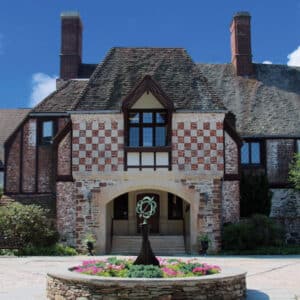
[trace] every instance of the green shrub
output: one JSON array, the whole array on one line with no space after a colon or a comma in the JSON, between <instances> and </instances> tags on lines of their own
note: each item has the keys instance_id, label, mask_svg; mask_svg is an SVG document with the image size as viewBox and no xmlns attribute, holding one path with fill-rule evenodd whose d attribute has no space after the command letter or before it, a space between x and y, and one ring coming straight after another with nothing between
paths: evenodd
<instances>
[{"instance_id":1,"label":"green shrub","mask_svg":"<svg viewBox=\"0 0 300 300\"><path fill-rule=\"evenodd\" d=\"M54 245L58 240L58 234L54 228L54 225L49 221L48 214L48 210L44 209L37 205L23 205L19 203L12 203L4 207L1 207L0 212L0 234L7 237L7 238L18 242L25 247L30 246L35 246L40 247Z\"/></svg>"},{"instance_id":2,"label":"green shrub","mask_svg":"<svg viewBox=\"0 0 300 300\"><path fill-rule=\"evenodd\" d=\"M240 211L241 217L249 217L254 214L263 214L269 216L271 207L272 192L269 189L269 184L266 175L249 175L243 174L241 179L240 188L241 193L240 200Z\"/></svg>"},{"instance_id":3,"label":"green shrub","mask_svg":"<svg viewBox=\"0 0 300 300\"><path fill-rule=\"evenodd\" d=\"M0 187L0 200L3 194L3 189L4 188Z\"/></svg>"},{"instance_id":4,"label":"green shrub","mask_svg":"<svg viewBox=\"0 0 300 300\"><path fill-rule=\"evenodd\" d=\"M281 226L276 224L273 220L266 216L257 214L248 219L242 220L238 223L225 226L223 232L223 250L250 250L255 249L259 247L276 246L282 245L284 240L284 231Z\"/></svg>"},{"instance_id":5,"label":"green shrub","mask_svg":"<svg viewBox=\"0 0 300 300\"><path fill-rule=\"evenodd\" d=\"M161 278L163 277L163 273L161 269L157 266L149 265L131 265L128 272L128 277L133 278Z\"/></svg>"},{"instance_id":6,"label":"green shrub","mask_svg":"<svg viewBox=\"0 0 300 300\"><path fill-rule=\"evenodd\" d=\"M45 247L26 246L18 251L17 251L16 255L23 256L73 256L78 254L76 250L73 248L59 243L55 243L57 244Z\"/></svg>"}]
</instances>

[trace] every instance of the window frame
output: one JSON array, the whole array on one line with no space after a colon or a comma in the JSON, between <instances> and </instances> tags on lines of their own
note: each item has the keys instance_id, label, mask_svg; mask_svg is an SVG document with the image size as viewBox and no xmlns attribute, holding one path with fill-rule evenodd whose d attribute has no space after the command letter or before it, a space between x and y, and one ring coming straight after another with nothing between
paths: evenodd
<instances>
[{"instance_id":1,"label":"window frame","mask_svg":"<svg viewBox=\"0 0 300 300\"><path fill-rule=\"evenodd\" d=\"M53 143L53 139L57 133L58 128L57 119L49 118L38 119L38 124L37 137L38 145L52 145ZM44 139L43 132L43 124L47 122L52 122L52 137L49 141Z\"/></svg>"},{"instance_id":2,"label":"window frame","mask_svg":"<svg viewBox=\"0 0 300 300\"><path fill-rule=\"evenodd\" d=\"M131 109L125 110L124 115L124 127L125 131L124 138L124 153L125 157L124 162L124 169L126 172L129 168L141 170L147 168L151 168L155 170L158 168L166 168L171 171L172 165L172 148L171 144L172 132L172 114L170 110L166 108L167 109ZM129 132L130 128L129 117L132 112L140 112L139 123L140 125L141 114L145 112L162 112L166 113L166 120L164 124L166 131L166 146L140 146L142 143L143 135L141 135L143 126L139 127L139 146L129 146L130 133ZM139 152L139 164L134 166L128 166L127 161L127 156L129 152ZM142 165L142 152L154 152L154 165ZM169 158L168 165L157 165L156 160L157 152L167 152ZM146 122L147 126L155 123L147 123ZM152 135L155 135L154 130ZM156 124L162 124L161 122Z\"/></svg>"},{"instance_id":3,"label":"window frame","mask_svg":"<svg viewBox=\"0 0 300 300\"><path fill-rule=\"evenodd\" d=\"M265 157L265 141L261 139L244 139L244 142L242 146L241 147L240 162L242 167L246 167L257 168L264 167L265 165L266 158ZM252 143L257 143L259 144L259 148L260 162L258 163L252 163L252 149L251 144L254 144ZM243 163L242 160L242 148L244 144L249 144L248 159L248 163Z\"/></svg>"},{"instance_id":4,"label":"window frame","mask_svg":"<svg viewBox=\"0 0 300 300\"><path fill-rule=\"evenodd\" d=\"M164 148L169 146L170 144L168 137L168 111L165 109L130 109L129 111L128 109L127 123L127 127L128 129L126 133L127 137L127 141L126 145L127 149L132 148L155 148L153 149L160 148ZM156 145L156 134L155 129L160 127L164 127L166 130L165 140L165 144L163 145ZM139 145L137 146L130 146L130 129L133 128L138 128L139 141ZM143 143L144 134L143 129L145 128L152 128L152 145L150 146L144 146ZM130 122L129 118L131 113L139 113L139 122L137 123L130 123ZM158 123L156 120L156 114L158 113L165 113L166 117L165 122L163 123ZM143 113L152 113L152 122L143 122Z\"/></svg>"}]
</instances>

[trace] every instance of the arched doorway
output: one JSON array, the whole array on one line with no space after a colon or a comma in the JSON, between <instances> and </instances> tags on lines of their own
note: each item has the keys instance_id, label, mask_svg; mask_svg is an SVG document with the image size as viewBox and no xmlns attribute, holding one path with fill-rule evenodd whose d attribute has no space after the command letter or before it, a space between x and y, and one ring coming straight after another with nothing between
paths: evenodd
<instances>
[{"instance_id":1,"label":"arched doorway","mask_svg":"<svg viewBox=\"0 0 300 300\"><path fill-rule=\"evenodd\" d=\"M157 209L156 213L149 221L150 237L154 250L160 254L182 254L190 251L190 228L191 224L190 209L190 204L180 197L169 192L148 189L148 190L131 191L123 194L115 198L106 205L106 235L107 239L106 252L111 252L117 254L137 254L140 248L140 227L141 221L139 217L136 213L136 203L146 195L154 198L157 203Z\"/></svg>"}]
</instances>

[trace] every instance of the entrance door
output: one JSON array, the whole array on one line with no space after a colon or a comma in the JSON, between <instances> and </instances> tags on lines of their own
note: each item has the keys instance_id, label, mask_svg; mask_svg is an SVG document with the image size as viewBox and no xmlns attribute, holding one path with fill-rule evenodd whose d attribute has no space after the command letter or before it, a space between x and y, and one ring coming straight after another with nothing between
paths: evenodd
<instances>
[{"instance_id":1,"label":"entrance door","mask_svg":"<svg viewBox=\"0 0 300 300\"><path fill-rule=\"evenodd\" d=\"M137 194L137 202L142 199L146 196L153 197L155 202L156 202L157 206L155 214L148 219L147 221L149 225L149 232L153 234L158 234L159 232L159 218L160 214L159 209L159 195L155 194L147 193ZM140 224L142 224L143 220L143 218L140 218L137 214L137 232L140 233L141 231Z\"/></svg>"}]
</instances>

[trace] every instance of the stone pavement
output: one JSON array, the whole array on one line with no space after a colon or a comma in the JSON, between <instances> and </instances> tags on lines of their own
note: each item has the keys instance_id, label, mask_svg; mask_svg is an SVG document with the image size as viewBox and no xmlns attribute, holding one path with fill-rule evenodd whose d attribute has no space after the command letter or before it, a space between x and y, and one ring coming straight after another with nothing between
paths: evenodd
<instances>
[{"instance_id":1,"label":"stone pavement","mask_svg":"<svg viewBox=\"0 0 300 300\"><path fill-rule=\"evenodd\" d=\"M300 256L228 256L224 257L218 256L207 256L200 259L204 262L217 264L223 267L229 266L235 268L239 268L247 271L247 300L300 300ZM0 300L41 300L45 299L46 277L46 272L58 271L78 264L87 257L82 256L72 257L22 257L20 258L0 256Z\"/></svg>"}]
</instances>

